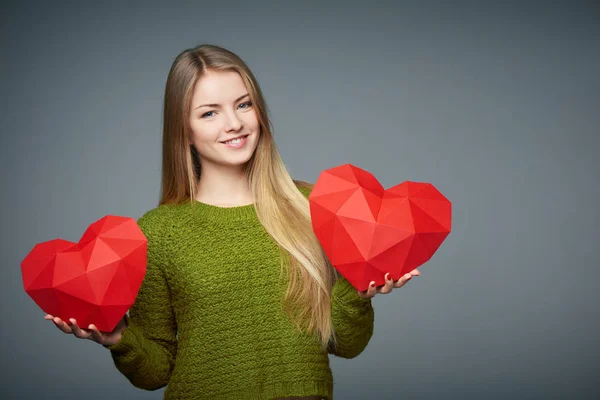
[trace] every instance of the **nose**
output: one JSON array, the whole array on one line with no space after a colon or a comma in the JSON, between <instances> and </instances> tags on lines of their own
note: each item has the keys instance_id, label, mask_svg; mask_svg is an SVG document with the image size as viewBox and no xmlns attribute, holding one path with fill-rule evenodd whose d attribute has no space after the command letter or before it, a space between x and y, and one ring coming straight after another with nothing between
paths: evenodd
<instances>
[{"instance_id":1,"label":"nose","mask_svg":"<svg viewBox=\"0 0 600 400\"><path fill-rule=\"evenodd\" d=\"M242 126L242 122L238 116L237 116L234 111L233 113L229 112L226 117L225 120L225 129L227 132L232 131L236 131L240 130Z\"/></svg>"}]
</instances>

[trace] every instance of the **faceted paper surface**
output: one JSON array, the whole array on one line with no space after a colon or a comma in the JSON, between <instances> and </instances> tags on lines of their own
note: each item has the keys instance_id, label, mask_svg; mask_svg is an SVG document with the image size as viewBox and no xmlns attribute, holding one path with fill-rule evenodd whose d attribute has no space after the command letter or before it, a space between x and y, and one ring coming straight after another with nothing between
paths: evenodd
<instances>
[{"instance_id":1,"label":"faceted paper surface","mask_svg":"<svg viewBox=\"0 0 600 400\"><path fill-rule=\"evenodd\" d=\"M385 284L385 275L388 271L394 280L418 267L430 259L451 231L451 202L429 183L407 181L386 190L372 174L349 163L322 172L310 193L309 200L313 229L332 265L359 291L367 290L370 282L375 281L377 286Z\"/></svg>"},{"instance_id":2,"label":"faceted paper surface","mask_svg":"<svg viewBox=\"0 0 600 400\"><path fill-rule=\"evenodd\" d=\"M147 239L133 218L108 215L90 225L77 244L60 238L36 244L21 264L22 279L25 291L43 311L66 321L70 318L76 318L79 328L85 328L94 323L100 331L111 332L133 304L146 273L147 249Z\"/></svg>"}]
</instances>

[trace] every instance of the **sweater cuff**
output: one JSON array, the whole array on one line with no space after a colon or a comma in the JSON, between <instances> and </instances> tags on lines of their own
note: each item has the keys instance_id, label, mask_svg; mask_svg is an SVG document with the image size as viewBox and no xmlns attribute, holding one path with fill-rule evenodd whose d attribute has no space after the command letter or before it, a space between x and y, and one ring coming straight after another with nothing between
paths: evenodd
<instances>
[{"instance_id":1,"label":"sweater cuff","mask_svg":"<svg viewBox=\"0 0 600 400\"><path fill-rule=\"evenodd\" d=\"M350 307L355 307L362 308L371 306L371 298L366 299L359 296L357 289L353 287L347 279L340 275L337 282L334 284L333 291L333 295L342 305L346 305Z\"/></svg>"},{"instance_id":2,"label":"sweater cuff","mask_svg":"<svg viewBox=\"0 0 600 400\"><path fill-rule=\"evenodd\" d=\"M141 342L139 336L140 332L138 332L136 325L131 323L129 319L126 314L125 318L127 326L123 329L121 338L118 342L112 345L102 345L108 349L116 355L126 353L140 347Z\"/></svg>"}]
</instances>

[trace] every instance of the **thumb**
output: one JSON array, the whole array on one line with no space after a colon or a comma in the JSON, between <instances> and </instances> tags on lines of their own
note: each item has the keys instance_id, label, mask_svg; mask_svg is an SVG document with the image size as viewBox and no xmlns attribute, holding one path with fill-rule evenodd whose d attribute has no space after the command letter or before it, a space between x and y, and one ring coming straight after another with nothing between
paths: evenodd
<instances>
[{"instance_id":1,"label":"thumb","mask_svg":"<svg viewBox=\"0 0 600 400\"><path fill-rule=\"evenodd\" d=\"M90 331L91 329L91 335L89 338L100 344L103 344L103 336L102 334L97 328L94 324L90 324L88 328Z\"/></svg>"}]
</instances>

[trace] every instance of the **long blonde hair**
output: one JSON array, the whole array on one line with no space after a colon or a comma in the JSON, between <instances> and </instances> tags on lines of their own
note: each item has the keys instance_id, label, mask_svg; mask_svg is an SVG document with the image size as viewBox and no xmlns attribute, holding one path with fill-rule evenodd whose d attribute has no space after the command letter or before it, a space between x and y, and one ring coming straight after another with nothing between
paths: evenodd
<instances>
[{"instance_id":1,"label":"long blonde hair","mask_svg":"<svg viewBox=\"0 0 600 400\"><path fill-rule=\"evenodd\" d=\"M193 203L196 193L196 185L201 173L198 156L189 139L189 110L194 86L207 70L238 72L244 82L256 111L261 130L257 147L247 166L246 174L255 202L255 209L259 220L281 249L281 273L289 281L284 300L284 308L299 330L317 335L323 349L330 344L336 345L331 316L331 297L332 287L338 276L325 254L312 229L308 200L297 188L310 186L306 182L294 181L286 169L273 139L273 132L266 105L259 84L246 64L236 54L219 46L204 44L181 52L174 60L167 79L164 97L162 175L160 204L180 204L188 201Z\"/></svg>"}]
</instances>

